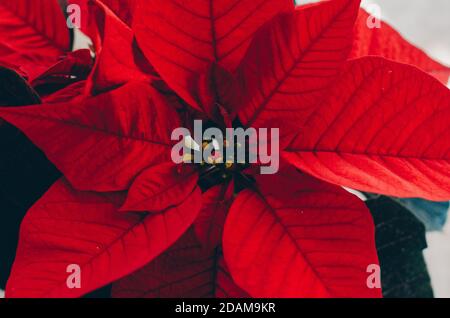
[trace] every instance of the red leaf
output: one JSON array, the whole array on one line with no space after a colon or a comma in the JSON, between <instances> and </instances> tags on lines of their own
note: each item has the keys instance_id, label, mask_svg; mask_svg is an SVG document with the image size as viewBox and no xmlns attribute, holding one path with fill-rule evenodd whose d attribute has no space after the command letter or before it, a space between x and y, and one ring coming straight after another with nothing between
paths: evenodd
<instances>
[{"instance_id":1,"label":"red leaf","mask_svg":"<svg viewBox=\"0 0 450 318\"><path fill-rule=\"evenodd\" d=\"M102 0L104 4L108 6L123 22L130 26L131 26L133 19L133 15L134 7L136 0Z\"/></svg>"},{"instance_id":2,"label":"red leaf","mask_svg":"<svg viewBox=\"0 0 450 318\"><path fill-rule=\"evenodd\" d=\"M203 112L218 125L222 125L226 127L231 127L232 123L236 116L237 111L236 107L246 93L242 88L241 84L235 76L216 63L212 63L206 72L199 76L197 84L194 88L198 95L198 99L203 108Z\"/></svg>"},{"instance_id":3,"label":"red leaf","mask_svg":"<svg viewBox=\"0 0 450 318\"><path fill-rule=\"evenodd\" d=\"M229 71L233 71L241 60L255 31L262 25L280 12L293 10L293 2L289 0L193 0L189 1L177 0L137 0L133 25L138 43L158 72L168 84L173 89L192 106L200 110L202 109L194 90L195 83L199 74L205 73L212 62L217 63Z\"/></svg>"},{"instance_id":4,"label":"red leaf","mask_svg":"<svg viewBox=\"0 0 450 318\"><path fill-rule=\"evenodd\" d=\"M175 245L148 265L139 271L115 283L112 291L113 297L120 298L203 298L207 297L230 298L248 298L248 295L235 284L229 274L220 251L216 250L204 251L192 231L188 231Z\"/></svg>"},{"instance_id":5,"label":"red leaf","mask_svg":"<svg viewBox=\"0 0 450 318\"><path fill-rule=\"evenodd\" d=\"M60 104L43 105L39 108L33 107L6 108L0 109L0 116L23 131L47 156L69 180L75 188L80 190L107 191L118 191L128 189L135 177L146 168L169 160L172 146L170 135L174 128L180 127L176 112L166 102L162 96L146 83L131 83L114 91L84 100Z\"/></svg>"},{"instance_id":6,"label":"red leaf","mask_svg":"<svg viewBox=\"0 0 450 318\"><path fill-rule=\"evenodd\" d=\"M200 208L200 190L195 191L191 198L178 207L159 214L143 215L119 213L117 210L123 200L122 194L108 195L73 191L65 181L58 181L40 201L29 211L22 224L18 251L6 291L8 297L78 297L129 274L147 264L170 246L184 233L194 220ZM66 269L72 264L80 266L81 289L71 289L66 285L69 274Z\"/></svg>"},{"instance_id":7,"label":"red leaf","mask_svg":"<svg viewBox=\"0 0 450 318\"><path fill-rule=\"evenodd\" d=\"M214 187L205 192L202 197L203 205L198 217L195 222L194 226L195 232L199 241L206 250L210 250L214 249L222 243L222 234L227 214L234 198L233 194L234 190L234 182L229 183Z\"/></svg>"},{"instance_id":8,"label":"red leaf","mask_svg":"<svg viewBox=\"0 0 450 318\"><path fill-rule=\"evenodd\" d=\"M312 115L288 148L285 156L299 168L317 177L336 184L365 191L403 197L423 197L428 199L445 201L450 199L450 114L450 91L435 79L413 67L374 57L366 57L348 63L335 86L329 93L329 97Z\"/></svg>"},{"instance_id":9,"label":"red leaf","mask_svg":"<svg viewBox=\"0 0 450 318\"><path fill-rule=\"evenodd\" d=\"M34 78L46 69L57 62L60 57L70 50L70 39L66 21L57 0L35 0L31 1L27 0L0 0L0 39L2 43L0 46L0 65L4 62L20 65L30 78Z\"/></svg>"},{"instance_id":10,"label":"red leaf","mask_svg":"<svg viewBox=\"0 0 450 318\"><path fill-rule=\"evenodd\" d=\"M232 206L225 226L223 244L225 259L235 282L254 297L380 297L382 292L378 289L368 289L366 268L371 264L378 264L374 236L374 226L370 213L362 201L338 187L323 183L306 175L288 170L275 175L260 176L257 181L260 186L260 194L247 189L239 194Z\"/></svg>"},{"instance_id":11,"label":"red leaf","mask_svg":"<svg viewBox=\"0 0 450 318\"><path fill-rule=\"evenodd\" d=\"M90 15L93 21L90 25L91 33L97 56L95 67L88 81L87 92L96 94L102 92L115 88L128 82L137 80L148 81L151 75L154 75L154 71L135 44L132 30L124 23L106 6L100 1L94 1L90 8Z\"/></svg>"},{"instance_id":12,"label":"red leaf","mask_svg":"<svg viewBox=\"0 0 450 318\"><path fill-rule=\"evenodd\" d=\"M93 62L90 50L86 49L82 49L68 54L66 58L57 63L51 67L45 72L31 82L32 86L36 89L38 86L54 84L67 86L74 82L86 79L90 72Z\"/></svg>"},{"instance_id":13,"label":"red leaf","mask_svg":"<svg viewBox=\"0 0 450 318\"><path fill-rule=\"evenodd\" d=\"M294 14L280 16L275 19L262 30L257 35L241 65L240 76L245 80L248 99L244 99L239 116L243 124L248 127L284 127L281 131L282 137L291 133L315 106L337 74L339 69L347 58L351 45L352 38L351 33L358 10L360 0L336 0L325 2L312 6L298 8Z\"/></svg>"},{"instance_id":14,"label":"red leaf","mask_svg":"<svg viewBox=\"0 0 450 318\"><path fill-rule=\"evenodd\" d=\"M102 7L106 7L108 11L112 11L122 22L129 26L131 26L133 16L134 6L135 0L66 0L70 4L75 4L79 6L81 11L82 18L81 19L81 30L86 33L90 36L93 34L88 22L90 19L92 22L91 10L95 10L95 4L93 5L94 1L95 2Z\"/></svg>"},{"instance_id":15,"label":"red leaf","mask_svg":"<svg viewBox=\"0 0 450 318\"><path fill-rule=\"evenodd\" d=\"M83 94L85 91L86 81L80 81L72 84L48 96L43 96L43 103L48 104L57 104L70 102L75 102L75 100L80 100L81 102L84 98Z\"/></svg>"},{"instance_id":16,"label":"red leaf","mask_svg":"<svg viewBox=\"0 0 450 318\"><path fill-rule=\"evenodd\" d=\"M355 39L352 53L350 57L355 58L363 57L369 55L377 55L403 63L414 65L429 73L437 78L446 85L450 74L450 68L439 63L432 59L424 52L407 41L395 30L391 26L384 22L380 21L382 27L369 29L367 23L370 16L365 10L361 9L355 28Z\"/></svg>"},{"instance_id":17,"label":"red leaf","mask_svg":"<svg viewBox=\"0 0 450 318\"><path fill-rule=\"evenodd\" d=\"M138 176L131 186L129 190L127 199L120 211L147 212L157 212L165 209L169 207L177 206L192 194L197 185L198 177L198 171L188 166L177 166L170 162L158 165L145 170Z\"/></svg>"}]
</instances>

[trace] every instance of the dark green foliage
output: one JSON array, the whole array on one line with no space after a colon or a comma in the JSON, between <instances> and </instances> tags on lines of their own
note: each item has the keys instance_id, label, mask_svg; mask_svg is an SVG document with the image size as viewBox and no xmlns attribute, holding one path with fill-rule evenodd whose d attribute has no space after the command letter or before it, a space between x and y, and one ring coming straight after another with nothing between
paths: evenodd
<instances>
[{"instance_id":1,"label":"dark green foliage","mask_svg":"<svg viewBox=\"0 0 450 318\"><path fill-rule=\"evenodd\" d=\"M433 298L433 292L426 264L423 255L423 251L427 246L425 234L425 226L411 213L403 207L391 199L386 197L380 197L380 198L369 200L367 204L373 215L376 226L376 242L380 261L383 292L384 297L389 298Z\"/></svg>"},{"instance_id":2,"label":"dark green foliage","mask_svg":"<svg viewBox=\"0 0 450 318\"><path fill-rule=\"evenodd\" d=\"M0 120L0 288L4 288L16 251L19 227L26 212L45 192L59 177L59 172L47 159L41 151L28 140L19 130L7 123ZM0 67L0 106L18 106L40 104L39 98L32 88L14 71Z\"/></svg>"}]
</instances>

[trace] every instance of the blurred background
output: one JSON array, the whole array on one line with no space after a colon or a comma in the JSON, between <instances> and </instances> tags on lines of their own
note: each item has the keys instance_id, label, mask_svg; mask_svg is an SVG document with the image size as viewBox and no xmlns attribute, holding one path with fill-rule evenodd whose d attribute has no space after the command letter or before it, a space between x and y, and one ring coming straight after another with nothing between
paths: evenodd
<instances>
[{"instance_id":1,"label":"blurred background","mask_svg":"<svg viewBox=\"0 0 450 318\"><path fill-rule=\"evenodd\" d=\"M450 0L363 0L363 6L369 9L372 4L380 5L381 13L381 17L395 28L408 40L425 51L432 57L444 64L450 65ZM428 247L425 251L425 255L435 294L435 297L450 297L450 220L442 232L431 232L427 234ZM317 2L316 0L297 0L297 3L302 3Z\"/></svg>"}]
</instances>

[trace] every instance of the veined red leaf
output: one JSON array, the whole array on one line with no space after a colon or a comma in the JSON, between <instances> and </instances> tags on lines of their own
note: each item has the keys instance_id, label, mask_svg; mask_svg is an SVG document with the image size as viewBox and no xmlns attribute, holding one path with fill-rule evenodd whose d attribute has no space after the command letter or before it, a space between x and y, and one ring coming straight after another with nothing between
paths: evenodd
<instances>
[{"instance_id":1,"label":"veined red leaf","mask_svg":"<svg viewBox=\"0 0 450 318\"><path fill-rule=\"evenodd\" d=\"M205 251L199 243L192 230L189 230L175 245L148 265L137 272L115 283L112 290L113 297L120 298L212 298L248 298L248 295L235 284L229 274L222 255L219 249Z\"/></svg>"},{"instance_id":2,"label":"veined red leaf","mask_svg":"<svg viewBox=\"0 0 450 318\"><path fill-rule=\"evenodd\" d=\"M283 128L280 132L283 137L292 133L299 124L314 108L334 78L345 61L351 48L353 27L360 4L360 0L336 0L324 2L313 6L300 7L292 14L279 16L259 32L255 38L239 70L240 76L245 82L248 98L244 99L239 116L243 124L248 127L266 127Z\"/></svg>"},{"instance_id":3,"label":"veined red leaf","mask_svg":"<svg viewBox=\"0 0 450 318\"><path fill-rule=\"evenodd\" d=\"M225 220L234 198L233 194L234 188L234 183L232 182L216 186L210 189L203 194L202 199L203 205L198 217L195 222L194 227L197 237L202 246L207 250L212 250L218 247L222 242L222 236Z\"/></svg>"},{"instance_id":4,"label":"veined red leaf","mask_svg":"<svg viewBox=\"0 0 450 318\"><path fill-rule=\"evenodd\" d=\"M157 71L168 84L173 89L192 106L202 110L194 88L199 75L206 72L212 62L217 63L229 71L234 71L245 53L254 32L278 13L293 10L293 0L192 0L188 1L178 0L137 0L133 25L137 40L143 51Z\"/></svg>"},{"instance_id":5,"label":"veined red leaf","mask_svg":"<svg viewBox=\"0 0 450 318\"><path fill-rule=\"evenodd\" d=\"M157 212L170 207L176 206L183 202L187 197L191 195L197 185L198 177L198 171L189 166L177 166L171 162L167 162L144 170L134 181L128 192L127 199L121 211L146 212Z\"/></svg>"},{"instance_id":6,"label":"veined red leaf","mask_svg":"<svg viewBox=\"0 0 450 318\"><path fill-rule=\"evenodd\" d=\"M25 0L0 0L0 40L2 43L0 46L0 63L5 62L20 65L31 79L38 75L45 69L56 63L59 58L71 50L70 35L65 18L57 0L35 0L31 1Z\"/></svg>"},{"instance_id":7,"label":"veined red leaf","mask_svg":"<svg viewBox=\"0 0 450 318\"><path fill-rule=\"evenodd\" d=\"M295 171L285 170L276 175L265 175L257 178L260 193L247 189L240 193L232 205L225 226L223 244L225 260L236 283L254 297L381 297L381 289L370 289L367 284L367 269L370 264L378 264L375 242L374 224L370 213L362 201L339 187L324 183L313 178Z\"/></svg>"},{"instance_id":8,"label":"veined red leaf","mask_svg":"<svg viewBox=\"0 0 450 318\"><path fill-rule=\"evenodd\" d=\"M371 17L365 10L361 9L357 21L355 28L355 39L352 52L349 58L357 58L369 55L377 55L403 63L415 65L424 71L429 73L437 78L446 85L450 74L450 68L439 63L431 58L424 52L404 39L401 35L388 24L380 20L381 28L368 28L368 21Z\"/></svg>"},{"instance_id":9,"label":"veined red leaf","mask_svg":"<svg viewBox=\"0 0 450 318\"><path fill-rule=\"evenodd\" d=\"M100 194L74 191L65 180L57 182L41 200L29 211L22 224L17 255L7 287L6 293L7 297L78 297L123 277L142 267L168 248L187 230L194 220L201 206L201 195L198 189L191 198L178 207L156 214L145 215L131 214L124 214L117 211L123 201L123 194ZM67 283L71 273L68 269L70 265L76 265L79 269L81 288L70 288Z\"/></svg>"},{"instance_id":10,"label":"veined red leaf","mask_svg":"<svg viewBox=\"0 0 450 318\"><path fill-rule=\"evenodd\" d=\"M142 80L142 81L149 80L150 74L154 74L153 70L134 42L134 35L131 29L123 22L106 6L100 1L95 0L90 6L90 16L92 17L89 28L96 31L91 32L97 56L96 62L93 70L88 80L87 90L88 94L103 92L117 87L131 81Z\"/></svg>"},{"instance_id":11,"label":"veined red leaf","mask_svg":"<svg viewBox=\"0 0 450 318\"><path fill-rule=\"evenodd\" d=\"M450 199L450 93L448 89L432 77L414 67L389 61L382 58L368 57L349 62L346 66L333 89L329 93L329 97L310 117L284 153L285 157L300 169L317 177L336 184L364 191L400 197L421 197L433 200L445 201Z\"/></svg>"},{"instance_id":12,"label":"veined red leaf","mask_svg":"<svg viewBox=\"0 0 450 318\"><path fill-rule=\"evenodd\" d=\"M111 92L86 99L60 104L43 105L39 108L31 107L6 108L0 109L0 116L23 131L47 156L69 180L75 188L80 190L107 191L119 191L128 189L134 179L142 170L155 164L169 161L172 147L171 132L180 125L176 112L166 100L147 83L136 82L128 84Z\"/></svg>"}]
</instances>

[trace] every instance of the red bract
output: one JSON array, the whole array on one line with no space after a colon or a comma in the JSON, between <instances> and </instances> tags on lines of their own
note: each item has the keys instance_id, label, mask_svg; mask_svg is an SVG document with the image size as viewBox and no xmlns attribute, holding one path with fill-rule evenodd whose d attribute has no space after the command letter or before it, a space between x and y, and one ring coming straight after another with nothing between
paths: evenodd
<instances>
[{"instance_id":1,"label":"red bract","mask_svg":"<svg viewBox=\"0 0 450 318\"><path fill-rule=\"evenodd\" d=\"M340 188L321 182L292 170L286 169L273 176L257 176L258 191L246 190L240 193L231 208L226 222L223 241L225 258L235 281L253 296L262 297L343 297L349 296L368 297L376 296L379 292L367 288L367 264L376 264L378 260L373 247L373 223L363 203Z\"/></svg>"},{"instance_id":2,"label":"red bract","mask_svg":"<svg viewBox=\"0 0 450 318\"><path fill-rule=\"evenodd\" d=\"M371 55L383 56L383 57L407 64L412 64L420 68L424 71L434 76L446 85L450 75L450 68L439 63L430 58L426 53L411 44L401 37L399 33L387 24L380 20L380 28L368 29L367 22L370 17L368 13L361 8L356 24L355 31L355 39L353 49L349 58L356 58Z\"/></svg>"},{"instance_id":3,"label":"red bract","mask_svg":"<svg viewBox=\"0 0 450 318\"><path fill-rule=\"evenodd\" d=\"M173 89L192 106L203 111L207 105L199 105L198 94L195 86L199 76L207 71L212 62L218 63L228 70L234 70L237 66L245 53L254 32L263 24L279 12L292 10L294 3L290 0L266 1L255 1L251 0L233 1L224 0L212 1L192 1L188 4L178 1L168 1L151 0L147 1L136 1L135 14L133 21L133 27L139 45L168 85ZM217 87L222 83L218 82Z\"/></svg>"},{"instance_id":4,"label":"red bract","mask_svg":"<svg viewBox=\"0 0 450 318\"><path fill-rule=\"evenodd\" d=\"M112 293L114 297L133 298L177 297L200 298L206 297L245 298L250 297L235 284L229 273L224 261L223 256L219 250L204 250L192 230L188 230L185 234L178 242L165 253L156 259L147 266L132 275L121 280L114 284Z\"/></svg>"},{"instance_id":5,"label":"red bract","mask_svg":"<svg viewBox=\"0 0 450 318\"><path fill-rule=\"evenodd\" d=\"M90 21L88 34L90 35L95 46L97 57L95 67L89 78L86 87L87 94L96 94L110 90L124 84L129 81L148 80L153 71L143 55L141 55L139 49L135 44L133 36L133 31L111 11L112 10L99 1L96 6L91 6L91 10L88 16Z\"/></svg>"},{"instance_id":6,"label":"red bract","mask_svg":"<svg viewBox=\"0 0 450 318\"><path fill-rule=\"evenodd\" d=\"M91 52L87 49L82 49L68 54L64 59L51 67L45 72L31 82L32 86L37 90L42 91L41 96L49 95L55 91L58 91L76 82L86 79L91 70L93 61L91 56Z\"/></svg>"},{"instance_id":7,"label":"red bract","mask_svg":"<svg viewBox=\"0 0 450 318\"><path fill-rule=\"evenodd\" d=\"M80 101L47 105L37 108L11 108L2 110L2 116L19 127L31 138L37 146L45 150L49 158L65 176L76 189L89 191L120 191L128 189L134 179L147 167L170 160L170 152L172 145L169 132L180 126L176 113L157 91L145 83L130 83L116 90Z\"/></svg>"},{"instance_id":8,"label":"red bract","mask_svg":"<svg viewBox=\"0 0 450 318\"><path fill-rule=\"evenodd\" d=\"M111 194L107 195L75 191L62 179L56 183L48 192L29 212L24 222L20 241L18 249L17 261L19 265L14 267L8 285L9 297L76 297L135 271L153 259L173 244L187 229L194 220L201 206L201 195L198 190L192 194L192 199L162 213L145 216L121 213L117 210L123 202L123 194ZM67 268L69 264L78 264L86 279L81 290L67 288ZM20 264L27 264L23 268Z\"/></svg>"},{"instance_id":9,"label":"red bract","mask_svg":"<svg viewBox=\"0 0 450 318\"><path fill-rule=\"evenodd\" d=\"M101 2L118 17L117 18L126 24L131 25L133 17L134 3L135 0L105 0ZM93 4L93 2L89 0L67 0L68 5L78 5L82 13L83 18L81 20L81 30L87 33L93 32L90 29L89 22L93 17L90 16L90 12L93 8L89 6Z\"/></svg>"},{"instance_id":10,"label":"red bract","mask_svg":"<svg viewBox=\"0 0 450 318\"><path fill-rule=\"evenodd\" d=\"M380 297L382 291L368 287L367 267L378 263L372 217L362 201L344 190L341 186L388 195L450 200L450 132L450 95L448 89L428 74L412 66L384 59L410 63L419 58L419 67L441 78L448 70L408 44L386 24L381 30L365 30L360 21L355 28L360 0L332 0L293 9L292 0L239 1L217 0L138 0L126 2L91 1L87 28L96 48L96 63L87 80L71 85L47 98L47 102L39 107L0 108L0 116L22 130L42 150L64 175L29 212L22 225L19 248L7 289L7 297L78 297L119 279L112 291L116 297ZM279 128L281 136L281 169L276 175L259 175L253 166L238 164L175 164L171 162L172 131L181 126L191 127L196 118L216 127ZM68 289L66 267L72 263L81 266L82 289ZM389 35L390 40L384 48L366 45ZM367 54L385 56L356 58Z\"/></svg>"},{"instance_id":11,"label":"red bract","mask_svg":"<svg viewBox=\"0 0 450 318\"><path fill-rule=\"evenodd\" d=\"M448 125L450 114L449 90L436 80L412 67L376 58L363 58L348 63L342 72L338 83L329 91L327 101L319 104L286 150L286 155L293 164L305 171L331 182L375 193L383 193L400 197L423 197L432 200L447 200L450 192L449 157L447 141L450 136Z\"/></svg>"},{"instance_id":12,"label":"red bract","mask_svg":"<svg viewBox=\"0 0 450 318\"><path fill-rule=\"evenodd\" d=\"M6 0L0 0L0 32L2 40L0 46L0 65L5 63L9 64L13 64L23 70L30 79L34 79L55 63L71 50L70 43L70 35L63 12L62 12L57 0L37 0L33 1L21 0L14 1Z\"/></svg>"}]
</instances>

